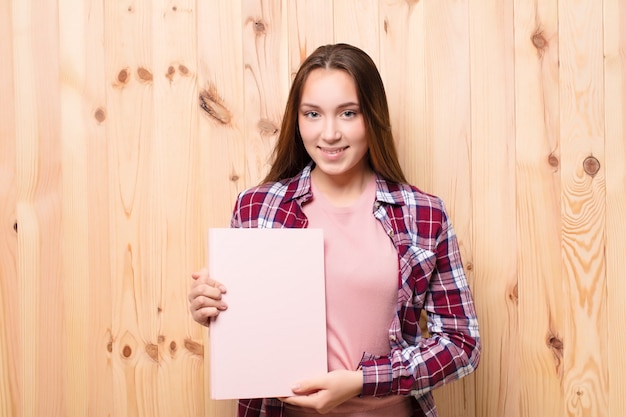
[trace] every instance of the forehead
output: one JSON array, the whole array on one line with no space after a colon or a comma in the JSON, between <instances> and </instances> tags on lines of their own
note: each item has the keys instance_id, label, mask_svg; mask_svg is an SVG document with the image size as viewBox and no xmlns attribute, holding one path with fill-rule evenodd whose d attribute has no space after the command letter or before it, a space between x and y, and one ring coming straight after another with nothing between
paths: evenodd
<instances>
[{"instance_id":1,"label":"forehead","mask_svg":"<svg viewBox=\"0 0 626 417\"><path fill-rule=\"evenodd\" d=\"M311 100L317 100L344 99L357 100L357 92L356 83L352 76L346 71L338 69L333 69L319 68L310 72L304 82L302 89L302 101Z\"/></svg>"}]
</instances>

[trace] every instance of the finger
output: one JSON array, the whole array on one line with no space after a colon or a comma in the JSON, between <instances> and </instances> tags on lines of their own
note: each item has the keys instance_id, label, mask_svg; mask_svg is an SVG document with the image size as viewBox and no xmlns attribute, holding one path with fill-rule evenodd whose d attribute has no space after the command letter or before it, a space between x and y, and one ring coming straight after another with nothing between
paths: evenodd
<instances>
[{"instance_id":1,"label":"finger","mask_svg":"<svg viewBox=\"0 0 626 417\"><path fill-rule=\"evenodd\" d=\"M191 285L198 285L195 283L203 283L219 289L222 293L226 293L226 287L218 281L214 280L215 279L210 278L208 268L203 268L199 271L195 272L191 275L195 282Z\"/></svg>"},{"instance_id":2,"label":"finger","mask_svg":"<svg viewBox=\"0 0 626 417\"><path fill-rule=\"evenodd\" d=\"M316 392L324 388L322 382L317 380L311 379L312 380L302 381L293 386L292 389L293 393L297 395L308 395L312 393Z\"/></svg>"},{"instance_id":3,"label":"finger","mask_svg":"<svg viewBox=\"0 0 626 417\"><path fill-rule=\"evenodd\" d=\"M300 407L315 409L319 406L318 401L319 403L319 397L317 392L306 395L295 395L297 396L278 398L283 402L292 405Z\"/></svg>"}]
</instances>

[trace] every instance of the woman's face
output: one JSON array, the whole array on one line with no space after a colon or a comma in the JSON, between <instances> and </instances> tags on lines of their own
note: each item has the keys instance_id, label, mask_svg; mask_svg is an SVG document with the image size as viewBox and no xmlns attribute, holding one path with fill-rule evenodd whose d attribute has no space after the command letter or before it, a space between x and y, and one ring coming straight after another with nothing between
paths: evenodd
<instances>
[{"instance_id":1,"label":"woman's face","mask_svg":"<svg viewBox=\"0 0 626 417\"><path fill-rule=\"evenodd\" d=\"M323 175L332 180L344 183L361 176L367 168L368 141L364 118L360 106L355 81L346 71L333 69L315 69L308 76L304 84L298 114L299 130L306 150L316 165L317 176Z\"/></svg>"}]
</instances>

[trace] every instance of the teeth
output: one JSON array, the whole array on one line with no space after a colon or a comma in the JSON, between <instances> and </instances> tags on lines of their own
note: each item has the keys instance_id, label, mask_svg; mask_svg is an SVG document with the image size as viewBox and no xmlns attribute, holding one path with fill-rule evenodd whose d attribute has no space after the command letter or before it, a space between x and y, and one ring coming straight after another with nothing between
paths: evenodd
<instances>
[{"instance_id":1,"label":"teeth","mask_svg":"<svg viewBox=\"0 0 626 417\"><path fill-rule=\"evenodd\" d=\"M325 152L332 155L340 153L343 149L337 149L335 150L324 150L324 152Z\"/></svg>"}]
</instances>

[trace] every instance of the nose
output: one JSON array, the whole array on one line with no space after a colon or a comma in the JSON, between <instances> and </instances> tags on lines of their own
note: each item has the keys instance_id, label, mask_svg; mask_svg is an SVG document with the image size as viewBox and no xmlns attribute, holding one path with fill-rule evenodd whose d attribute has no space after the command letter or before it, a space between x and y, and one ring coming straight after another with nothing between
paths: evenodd
<instances>
[{"instance_id":1,"label":"nose","mask_svg":"<svg viewBox=\"0 0 626 417\"><path fill-rule=\"evenodd\" d=\"M327 118L324 123L324 125L321 137L324 140L328 142L333 142L338 140L341 138L341 134L338 128L336 121L332 118Z\"/></svg>"}]
</instances>

